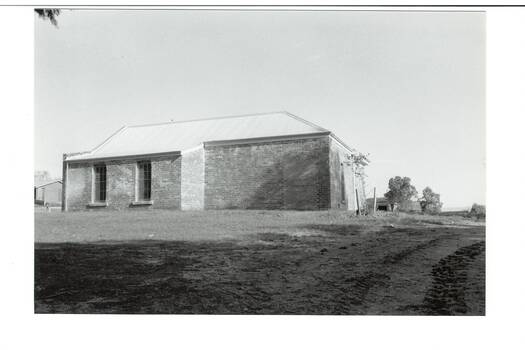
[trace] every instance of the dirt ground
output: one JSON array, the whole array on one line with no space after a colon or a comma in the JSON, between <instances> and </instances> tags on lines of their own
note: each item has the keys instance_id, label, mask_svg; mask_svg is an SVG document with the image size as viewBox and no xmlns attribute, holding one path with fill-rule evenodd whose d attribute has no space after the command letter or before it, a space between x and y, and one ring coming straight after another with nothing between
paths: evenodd
<instances>
[{"instance_id":1,"label":"dirt ground","mask_svg":"<svg viewBox=\"0 0 525 350\"><path fill-rule=\"evenodd\" d=\"M214 212L127 211L128 212L35 213L35 313L151 313L204 314L329 314L354 315L375 314L398 315L485 315L485 223L454 216L395 215L376 217L352 217L343 212L221 211Z\"/></svg>"}]
</instances>

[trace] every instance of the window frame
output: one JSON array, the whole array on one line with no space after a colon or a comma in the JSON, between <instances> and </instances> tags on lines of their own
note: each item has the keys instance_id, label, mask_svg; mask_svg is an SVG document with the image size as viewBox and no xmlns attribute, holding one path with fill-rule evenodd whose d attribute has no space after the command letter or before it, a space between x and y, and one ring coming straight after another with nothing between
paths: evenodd
<instances>
[{"instance_id":1,"label":"window frame","mask_svg":"<svg viewBox=\"0 0 525 350\"><path fill-rule=\"evenodd\" d=\"M139 203L144 202L152 202L152 165L150 160L141 160L136 162L135 169L136 169L135 182L135 202Z\"/></svg>"},{"instance_id":2,"label":"window frame","mask_svg":"<svg viewBox=\"0 0 525 350\"><path fill-rule=\"evenodd\" d=\"M92 203L107 203L107 165L104 163L97 163L92 165ZM103 181L99 181L102 175L99 175L97 169L103 169L102 174L103 174ZM101 184L103 184L103 193L102 191ZM103 200L101 195L101 194L103 194Z\"/></svg>"}]
</instances>

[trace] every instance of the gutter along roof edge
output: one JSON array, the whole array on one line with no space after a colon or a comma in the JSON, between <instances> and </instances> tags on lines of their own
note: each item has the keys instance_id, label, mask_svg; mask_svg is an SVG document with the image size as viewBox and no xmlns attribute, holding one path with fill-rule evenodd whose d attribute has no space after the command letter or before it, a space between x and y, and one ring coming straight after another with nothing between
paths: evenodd
<instances>
[{"instance_id":1,"label":"gutter along roof edge","mask_svg":"<svg viewBox=\"0 0 525 350\"><path fill-rule=\"evenodd\" d=\"M156 157L166 155L180 155L186 153L191 150L196 149L200 147L243 144L254 143L259 143L277 141L295 140L313 138L332 135L329 131L321 131L314 133L296 134L288 135L241 139L229 140L215 140L202 142L201 144L189 149L154 153L147 153L123 155L92 157L93 158L86 157L71 159L65 159L66 162L71 163L90 162L106 160L112 160L127 159L151 157Z\"/></svg>"}]
</instances>

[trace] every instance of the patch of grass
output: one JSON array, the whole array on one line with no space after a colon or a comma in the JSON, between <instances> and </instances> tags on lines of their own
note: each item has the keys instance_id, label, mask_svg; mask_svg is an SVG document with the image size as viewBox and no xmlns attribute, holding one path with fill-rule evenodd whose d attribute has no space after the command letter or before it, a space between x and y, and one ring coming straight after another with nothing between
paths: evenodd
<instances>
[{"instance_id":1,"label":"patch of grass","mask_svg":"<svg viewBox=\"0 0 525 350\"><path fill-rule=\"evenodd\" d=\"M35 241L52 243L65 242L119 241L138 240L174 240L189 241L239 239L262 232L307 235L321 234L331 230L357 230L361 232L373 231L382 226L409 227L429 224L452 223L473 224L468 219L456 220L428 215L416 215L402 214L376 217L368 216L356 216L344 211L276 211L244 210L195 211L155 210L127 210L125 211L61 212L35 213Z\"/></svg>"}]
</instances>

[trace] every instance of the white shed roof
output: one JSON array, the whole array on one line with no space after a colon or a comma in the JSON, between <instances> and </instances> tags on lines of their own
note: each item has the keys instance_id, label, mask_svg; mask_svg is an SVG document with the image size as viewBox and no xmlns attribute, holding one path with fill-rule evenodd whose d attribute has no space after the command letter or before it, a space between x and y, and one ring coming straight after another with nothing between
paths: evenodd
<instances>
[{"instance_id":1,"label":"white shed roof","mask_svg":"<svg viewBox=\"0 0 525 350\"><path fill-rule=\"evenodd\" d=\"M43 183L35 183L34 187L37 188L45 187L53 184L58 183L62 184L62 180L53 180Z\"/></svg>"},{"instance_id":2,"label":"white shed roof","mask_svg":"<svg viewBox=\"0 0 525 350\"><path fill-rule=\"evenodd\" d=\"M223 117L133 126L124 126L100 145L88 152L67 155L66 160L82 160L173 152L182 151L196 147L205 142L216 141L243 140L257 138L265 138L313 134L318 133L328 133L327 130L287 112L275 112L271 113Z\"/></svg>"}]
</instances>

